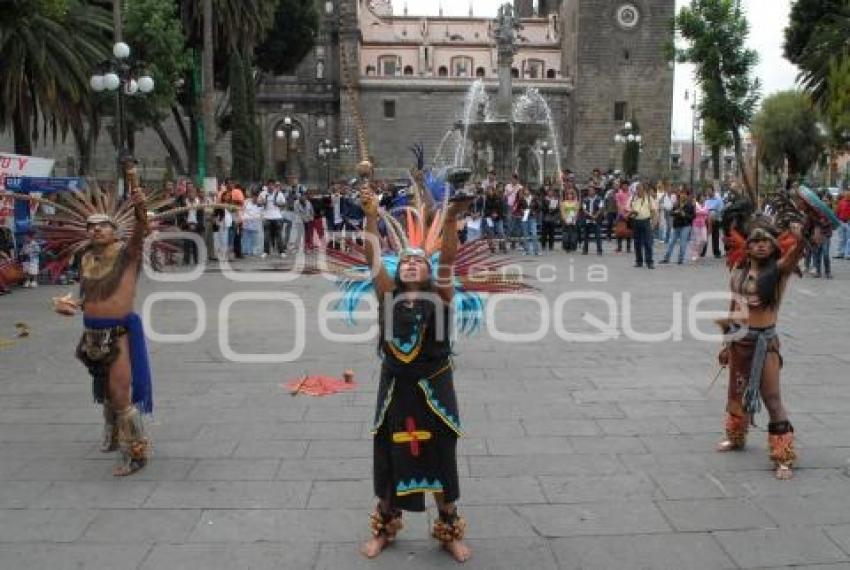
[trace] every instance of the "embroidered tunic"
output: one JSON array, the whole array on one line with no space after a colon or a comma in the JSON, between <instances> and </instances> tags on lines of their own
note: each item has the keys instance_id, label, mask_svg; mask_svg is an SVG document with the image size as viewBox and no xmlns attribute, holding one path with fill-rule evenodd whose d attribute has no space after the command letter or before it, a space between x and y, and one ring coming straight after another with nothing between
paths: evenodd
<instances>
[{"instance_id":1,"label":"embroidered tunic","mask_svg":"<svg viewBox=\"0 0 850 570\"><path fill-rule=\"evenodd\" d=\"M412 511L425 510L424 497L425 493L442 493L447 502L458 500L459 492L456 456L456 445L461 429L452 375L450 333L450 311L448 305L430 298L406 303L396 295L390 312L381 307L379 317L383 322L380 348L383 360L374 425L374 488L376 496L390 501L392 507Z\"/></svg>"}]
</instances>

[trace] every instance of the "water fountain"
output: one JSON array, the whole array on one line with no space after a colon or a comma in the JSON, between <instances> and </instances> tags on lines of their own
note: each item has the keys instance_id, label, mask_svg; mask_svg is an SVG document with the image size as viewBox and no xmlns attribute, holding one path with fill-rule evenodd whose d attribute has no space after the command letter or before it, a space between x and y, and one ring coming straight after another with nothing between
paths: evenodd
<instances>
[{"instance_id":1,"label":"water fountain","mask_svg":"<svg viewBox=\"0 0 850 570\"><path fill-rule=\"evenodd\" d=\"M498 91L494 100L490 100L486 93L483 82L479 79L471 86L466 96L462 118L454 127L463 134L455 151L454 167L465 165L467 146L471 143L475 157L489 153L492 157L491 167L496 171L497 179L508 180L513 172L519 172L522 180L528 181L533 169L528 160L535 155L538 144L546 140L555 151L555 162L557 169L561 167L560 147L551 111L543 96L535 89L529 89L515 100L513 96L512 68L516 46L516 31L521 27L510 3L500 6L495 33L495 38L498 50Z\"/></svg>"}]
</instances>

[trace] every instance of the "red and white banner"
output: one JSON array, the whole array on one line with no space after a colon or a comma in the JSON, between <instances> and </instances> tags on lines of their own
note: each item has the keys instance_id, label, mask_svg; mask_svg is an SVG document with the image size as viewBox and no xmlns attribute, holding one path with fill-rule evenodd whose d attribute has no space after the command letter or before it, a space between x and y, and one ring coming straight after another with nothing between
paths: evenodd
<instances>
[{"instance_id":1,"label":"red and white banner","mask_svg":"<svg viewBox=\"0 0 850 570\"><path fill-rule=\"evenodd\" d=\"M5 178L25 176L30 177L48 177L52 173L55 161L52 159L40 158L0 152L0 189L5 189ZM0 199L0 227L11 225L14 217L14 202L10 199Z\"/></svg>"}]
</instances>

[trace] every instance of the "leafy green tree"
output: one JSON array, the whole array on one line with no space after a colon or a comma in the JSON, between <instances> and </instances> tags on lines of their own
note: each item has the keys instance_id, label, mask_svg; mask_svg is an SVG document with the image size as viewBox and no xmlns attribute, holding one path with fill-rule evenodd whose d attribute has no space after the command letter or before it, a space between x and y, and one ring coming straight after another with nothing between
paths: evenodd
<instances>
[{"instance_id":1,"label":"leafy green tree","mask_svg":"<svg viewBox=\"0 0 850 570\"><path fill-rule=\"evenodd\" d=\"M77 132L91 111L90 73L109 53L109 33L112 23L109 12L82 0L0 0L0 82L0 129L12 128L15 153L30 155L40 132L46 137L49 131L54 138L71 130Z\"/></svg>"},{"instance_id":2,"label":"leafy green tree","mask_svg":"<svg viewBox=\"0 0 850 570\"><path fill-rule=\"evenodd\" d=\"M191 63L190 55L185 46L185 39L177 7L173 0L135 0L128 4L124 16L124 33L126 40L133 48L135 57L144 62L144 68L155 80L155 88L152 93L127 99L129 131L150 127L154 129L163 143L176 170L182 174L186 173L185 163L177 148L169 138L162 124L170 114L171 107L177 99L179 85Z\"/></svg>"},{"instance_id":3,"label":"leafy green tree","mask_svg":"<svg viewBox=\"0 0 850 570\"><path fill-rule=\"evenodd\" d=\"M235 50L231 55L229 70L230 80L231 124L231 148L232 160L231 175L238 180L247 181L252 178L254 166L254 136L252 126L252 118L248 113L248 95L246 81L245 67L240 54Z\"/></svg>"},{"instance_id":4,"label":"leafy green tree","mask_svg":"<svg viewBox=\"0 0 850 570\"><path fill-rule=\"evenodd\" d=\"M839 11L847 4L847 0L796 0L791 7L789 26L785 28L784 35L785 39L783 47L785 58L799 66L818 27L822 25L831 15Z\"/></svg>"},{"instance_id":5,"label":"leafy green tree","mask_svg":"<svg viewBox=\"0 0 850 570\"><path fill-rule=\"evenodd\" d=\"M291 73L295 67L310 50L313 46L319 22L319 16L316 6L316 2L309 0L280 0L275 13L273 26L265 41L256 47L255 54L258 67L265 72L277 75Z\"/></svg>"},{"instance_id":6,"label":"leafy green tree","mask_svg":"<svg viewBox=\"0 0 850 570\"><path fill-rule=\"evenodd\" d=\"M708 118L703 122L702 137L703 141L708 145L711 151L712 167L712 175L714 180L719 180L721 175L720 170L722 149L732 146L733 142L729 131L712 119Z\"/></svg>"},{"instance_id":7,"label":"leafy green tree","mask_svg":"<svg viewBox=\"0 0 850 570\"><path fill-rule=\"evenodd\" d=\"M801 68L800 78L802 85L811 93L815 103L824 108L828 105L827 97L830 91L829 83L830 75L835 67L840 65L850 57L850 2L844 2L843 6L835 11L824 15L812 33L807 44L799 56L792 61Z\"/></svg>"},{"instance_id":8,"label":"leafy green tree","mask_svg":"<svg viewBox=\"0 0 850 570\"><path fill-rule=\"evenodd\" d=\"M755 51L744 47L749 33L749 25L738 0L691 0L690 4L679 11L674 22L675 27L686 44L684 48L675 49L675 55L680 62L694 63L696 79L704 95L699 106L699 114L703 119L713 121L718 129L728 132L731 136L738 164L744 165L741 130L751 123L759 97L760 83L751 76L759 58ZM745 189L752 194L752 186L745 168L740 170Z\"/></svg>"},{"instance_id":9,"label":"leafy green tree","mask_svg":"<svg viewBox=\"0 0 850 570\"><path fill-rule=\"evenodd\" d=\"M833 63L830 70L824 113L831 136L831 146L836 147L846 146L850 141L850 58L846 58L842 61Z\"/></svg>"},{"instance_id":10,"label":"leafy green tree","mask_svg":"<svg viewBox=\"0 0 850 570\"><path fill-rule=\"evenodd\" d=\"M229 55L235 50L242 54L251 53L258 42L262 41L273 22L275 8L279 0L213 0L215 69L216 69L215 83L218 90L225 91L229 88ZM180 139L185 149L189 173L198 173L198 152L200 144L200 126L202 118L201 93L201 65L200 54L203 49L201 0L175 0L178 4L186 48L192 56L192 63L180 82L181 88L176 101L172 104L171 111L177 125ZM230 121L229 102L227 97L219 105L217 112L218 136L224 136ZM212 164L212 156L208 162Z\"/></svg>"},{"instance_id":11,"label":"leafy green tree","mask_svg":"<svg viewBox=\"0 0 850 570\"><path fill-rule=\"evenodd\" d=\"M758 142L762 162L770 171L777 172L782 170L787 161L789 178L793 180L805 174L822 153L825 141L818 126L819 117L809 95L801 91L791 90L777 93L765 98L761 108L753 123L753 132Z\"/></svg>"}]
</instances>

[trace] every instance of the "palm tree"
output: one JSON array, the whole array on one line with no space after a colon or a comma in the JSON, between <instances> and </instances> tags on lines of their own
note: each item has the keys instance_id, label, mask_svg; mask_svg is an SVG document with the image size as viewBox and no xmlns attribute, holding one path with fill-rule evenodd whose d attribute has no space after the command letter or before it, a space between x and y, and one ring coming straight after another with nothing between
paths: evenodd
<instances>
[{"instance_id":1,"label":"palm tree","mask_svg":"<svg viewBox=\"0 0 850 570\"><path fill-rule=\"evenodd\" d=\"M800 80L805 89L810 92L814 101L823 107L827 104L829 95L829 80L832 70L843 61L850 59L850 3L840 10L826 16L811 35L808 43L804 49L798 63L801 69Z\"/></svg>"},{"instance_id":2,"label":"palm tree","mask_svg":"<svg viewBox=\"0 0 850 570\"><path fill-rule=\"evenodd\" d=\"M216 76L215 85L220 88L226 86L228 79L226 72L230 53L236 51L250 59L257 43L262 41L274 21L274 16L279 0L212 0L214 19L213 39ZM189 172L197 173L197 159L200 140L198 129L202 116L200 74L194 75L200 70L189 70L183 82L184 91L172 107L172 114L178 127L179 136L185 147ZM187 48L199 55L203 49L203 0L178 0ZM226 101L216 112L216 122L220 125L228 114ZM199 58L194 65L199 68ZM187 121L190 129L185 127Z\"/></svg>"},{"instance_id":3,"label":"palm tree","mask_svg":"<svg viewBox=\"0 0 850 570\"><path fill-rule=\"evenodd\" d=\"M215 19L215 40L217 55L229 54L232 49L250 53L256 44L264 39L266 33L274 21L274 12L280 0L212 0ZM179 0L181 17L183 21L189 43L198 46L202 44L202 2L198 0ZM227 62L227 56L222 59Z\"/></svg>"},{"instance_id":4,"label":"palm tree","mask_svg":"<svg viewBox=\"0 0 850 570\"><path fill-rule=\"evenodd\" d=\"M112 23L107 11L81 0L50 1L16 0L0 0L0 12L5 16L0 22L0 129L12 128L16 154L32 154L33 142L38 140L40 130L45 138L49 130L54 137L66 134L70 127L75 132L91 111L90 74L96 65L107 57Z\"/></svg>"}]
</instances>

